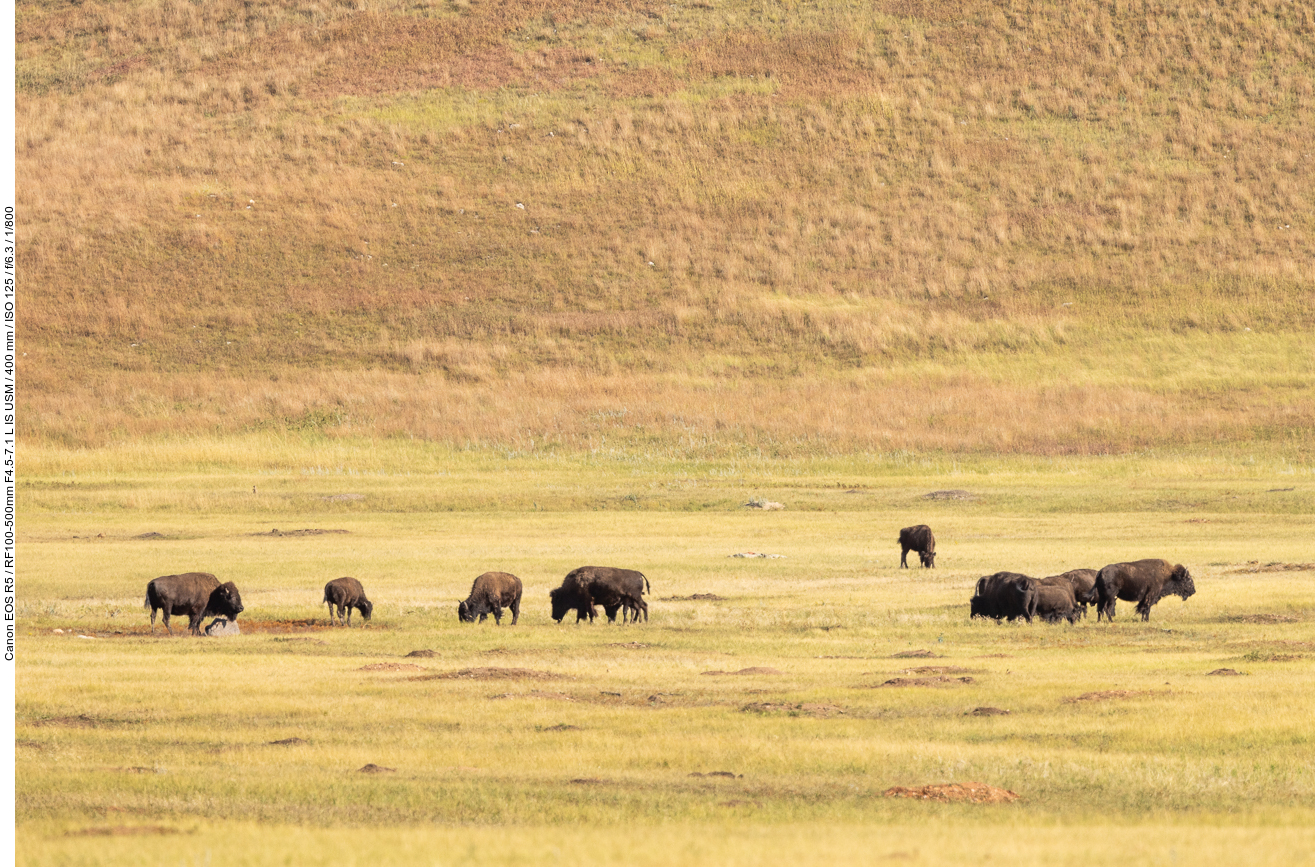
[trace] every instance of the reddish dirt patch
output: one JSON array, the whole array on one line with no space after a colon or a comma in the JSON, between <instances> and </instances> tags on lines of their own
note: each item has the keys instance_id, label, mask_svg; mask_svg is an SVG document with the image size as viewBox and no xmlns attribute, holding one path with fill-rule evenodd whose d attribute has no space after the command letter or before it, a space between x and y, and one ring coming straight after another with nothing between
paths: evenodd
<instances>
[{"instance_id":1,"label":"reddish dirt patch","mask_svg":"<svg viewBox=\"0 0 1315 867\"><path fill-rule=\"evenodd\" d=\"M1066 698L1062 701L1067 703L1090 702L1096 702L1147 696L1160 696L1169 694L1168 690L1155 691L1151 690L1106 690L1085 693L1075 697Z\"/></svg>"},{"instance_id":2,"label":"reddish dirt patch","mask_svg":"<svg viewBox=\"0 0 1315 867\"><path fill-rule=\"evenodd\" d=\"M1019 800L1020 796L1016 793L979 782L969 782L961 784L948 784L926 785L914 788L895 786L883 793L887 797L896 797L945 802L994 803L1007 803Z\"/></svg>"},{"instance_id":3,"label":"reddish dirt patch","mask_svg":"<svg viewBox=\"0 0 1315 867\"><path fill-rule=\"evenodd\" d=\"M557 673L519 668L477 667L413 678L417 680L448 679L487 680L539 680L572 679L567 676Z\"/></svg>"},{"instance_id":4,"label":"reddish dirt patch","mask_svg":"<svg viewBox=\"0 0 1315 867\"><path fill-rule=\"evenodd\" d=\"M801 703L756 702L743 707L741 711L746 712L763 714L782 713L792 716L806 716L816 718L830 718L834 716L847 714L846 710L838 706L825 704Z\"/></svg>"},{"instance_id":5,"label":"reddish dirt patch","mask_svg":"<svg viewBox=\"0 0 1315 867\"><path fill-rule=\"evenodd\" d=\"M156 825L146 826L131 826L120 825L114 826L92 827L68 832L65 836L123 836L146 835L169 835L182 833L179 829Z\"/></svg>"},{"instance_id":6,"label":"reddish dirt patch","mask_svg":"<svg viewBox=\"0 0 1315 867\"><path fill-rule=\"evenodd\" d=\"M407 671L424 671L422 667L414 664L402 663L374 663L362 667L357 670L361 671L374 672L388 671L386 672Z\"/></svg>"},{"instance_id":7,"label":"reddish dirt patch","mask_svg":"<svg viewBox=\"0 0 1315 867\"><path fill-rule=\"evenodd\" d=\"M733 671L705 671L700 674L714 676L726 676L783 675L785 672L769 667L751 667Z\"/></svg>"},{"instance_id":8,"label":"reddish dirt patch","mask_svg":"<svg viewBox=\"0 0 1315 867\"><path fill-rule=\"evenodd\" d=\"M962 684L970 684L976 681L970 676L953 677L940 675L941 676L917 677L897 677L886 681L875 688L890 687L927 687L956 686Z\"/></svg>"}]
</instances>

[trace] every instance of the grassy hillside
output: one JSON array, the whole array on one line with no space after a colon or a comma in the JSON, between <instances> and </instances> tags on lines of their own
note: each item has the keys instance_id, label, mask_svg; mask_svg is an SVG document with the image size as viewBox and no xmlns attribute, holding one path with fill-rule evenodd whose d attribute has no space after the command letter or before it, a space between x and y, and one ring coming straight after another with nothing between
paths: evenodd
<instances>
[{"instance_id":1,"label":"grassy hillside","mask_svg":"<svg viewBox=\"0 0 1315 867\"><path fill-rule=\"evenodd\" d=\"M270 430L414 436L460 445L595 447L600 440L698 451L761 450L782 454L921 448L1047 454L1217 447L1230 441L1307 460L1315 446L1315 362L1307 336L1315 322L1315 16L1308 5L1262 0L1194 4L1102 2L651 3L467 0L22 2L17 6L23 437L78 447L129 437Z\"/></svg>"}]
</instances>

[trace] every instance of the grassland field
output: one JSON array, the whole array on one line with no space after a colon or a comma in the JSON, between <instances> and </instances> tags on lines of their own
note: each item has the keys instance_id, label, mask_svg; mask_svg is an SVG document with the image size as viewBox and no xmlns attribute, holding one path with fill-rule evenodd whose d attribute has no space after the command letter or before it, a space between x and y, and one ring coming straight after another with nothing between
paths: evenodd
<instances>
[{"instance_id":1,"label":"grassland field","mask_svg":"<svg viewBox=\"0 0 1315 867\"><path fill-rule=\"evenodd\" d=\"M812 461L659 459L641 454L526 456L399 443L271 436L82 452L33 448L21 491L18 729L19 863L458 864L1094 863L1307 863L1314 844L1315 590L1309 472L1278 462L1177 457L1048 461L877 456ZM966 604L977 576L1006 568L1039 576L1141 556L1166 556L1192 570L1198 594L1159 602L1145 624L1122 602L1116 622L1057 625L968 621ZM149 636L143 589L152 576L191 569L209 569L243 590L242 635L223 638ZM651 578L651 621L640 625L552 623L546 594L570 568L588 563L633 566ZM459 624L454 610L477 574L492 568L519 574L527 587L519 625ZM320 595L329 578L359 576L377 607L368 628L331 628ZM1020 795L1012 804L945 803L885 797L891 787L979 781ZM898 569L897 529L924 520L938 532L937 569ZM743 508L755 497L784 503L778 512ZM970 499L927 499L936 490L966 491ZM977 707L1008 709L1009 715L972 716Z\"/></svg>"}]
</instances>

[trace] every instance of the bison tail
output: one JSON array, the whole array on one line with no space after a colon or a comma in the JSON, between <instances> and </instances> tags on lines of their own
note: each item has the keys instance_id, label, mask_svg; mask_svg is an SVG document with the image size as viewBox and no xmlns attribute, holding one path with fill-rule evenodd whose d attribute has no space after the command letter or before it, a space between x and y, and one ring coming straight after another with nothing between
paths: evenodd
<instances>
[{"instance_id":1,"label":"bison tail","mask_svg":"<svg viewBox=\"0 0 1315 867\"><path fill-rule=\"evenodd\" d=\"M641 576L644 581L644 586L647 593L651 595L651 585L648 579L641 572Z\"/></svg>"}]
</instances>

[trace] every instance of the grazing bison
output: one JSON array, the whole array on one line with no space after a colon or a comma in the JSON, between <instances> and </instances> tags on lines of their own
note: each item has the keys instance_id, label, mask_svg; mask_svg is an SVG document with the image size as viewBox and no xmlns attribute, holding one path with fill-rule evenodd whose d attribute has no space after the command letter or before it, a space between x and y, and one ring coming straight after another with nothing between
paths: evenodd
<instances>
[{"instance_id":1,"label":"grazing bison","mask_svg":"<svg viewBox=\"0 0 1315 867\"><path fill-rule=\"evenodd\" d=\"M371 619L373 607L372 603L366 598L361 583L353 577L343 577L332 580L325 585L323 602L328 604L331 624L335 621L335 607L337 621L349 626L353 608L358 610L366 623ZM347 620L342 619L345 611Z\"/></svg>"},{"instance_id":2,"label":"grazing bison","mask_svg":"<svg viewBox=\"0 0 1315 867\"><path fill-rule=\"evenodd\" d=\"M481 574L475 579L469 597L458 605L458 613L460 622L483 622L490 613L494 616L496 624L500 625L503 607L508 607L512 613L512 626L517 624L523 589L521 579L509 573L492 571Z\"/></svg>"},{"instance_id":3,"label":"grazing bison","mask_svg":"<svg viewBox=\"0 0 1315 867\"><path fill-rule=\"evenodd\" d=\"M1051 576L1041 580L1042 585L1061 583L1070 586L1074 594L1075 601L1079 606L1079 618L1085 618L1088 604L1097 604L1099 598L1095 588L1097 571L1090 569L1075 569L1055 576Z\"/></svg>"},{"instance_id":4,"label":"grazing bison","mask_svg":"<svg viewBox=\"0 0 1315 867\"><path fill-rule=\"evenodd\" d=\"M188 629L191 634L199 635L201 622L207 617L224 617L234 621L244 609L238 589L232 582L220 583L212 573L191 572L158 577L148 582L145 605L151 610L151 630L152 634L157 612L163 610L163 623L171 635L170 615L187 615L189 619Z\"/></svg>"},{"instance_id":5,"label":"grazing bison","mask_svg":"<svg viewBox=\"0 0 1315 867\"><path fill-rule=\"evenodd\" d=\"M651 592L648 579L639 571L609 567L584 566L574 570L565 577L561 586L550 591L553 620L560 622L572 608L577 611L577 623L587 617L591 621L596 618L595 605L603 605L610 622L614 622L617 610L623 611L623 623L627 621L637 622L641 611L646 622L648 618L648 607L642 597L646 589Z\"/></svg>"},{"instance_id":6,"label":"grazing bison","mask_svg":"<svg viewBox=\"0 0 1315 867\"><path fill-rule=\"evenodd\" d=\"M923 568L933 567L936 554L934 533L926 524L903 528L900 532L898 542L902 549L900 568L907 568L907 555L910 550L917 551Z\"/></svg>"},{"instance_id":7,"label":"grazing bison","mask_svg":"<svg viewBox=\"0 0 1315 867\"><path fill-rule=\"evenodd\" d=\"M1057 623L1062 620L1067 620L1070 624L1075 623L1081 615L1071 584L1063 580L1047 583L1048 578L1037 583L1036 608L1036 615L1048 623Z\"/></svg>"},{"instance_id":8,"label":"grazing bison","mask_svg":"<svg viewBox=\"0 0 1315 867\"><path fill-rule=\"evenodd\" d=\"M980 578L970 604L970 617L990 617L998 620L1006 617L1010 622L1021 616L1030 623L1037 612L1038 583L1036 579L1018 573L1000 572Z\"/></svg>"},{"instance_id":9,"label":"grazing bison","mask_svg":"<svg viewBox=\"0 0 1315 867\"><path fill-rule=\"evenodd\" d=\"M1113 621L1117 599L1135 601L1143 622L1149 620L1150 608L1165 596L1176 595L1185 600L1195 593L1194 583L1187 569L1181 565L1174 565L1163 559L1146 559L1137 561L1107 565L1098 572L1095 585L1098 596L1098 621L1103 617Z\"/></svg>"}]
</instances>

